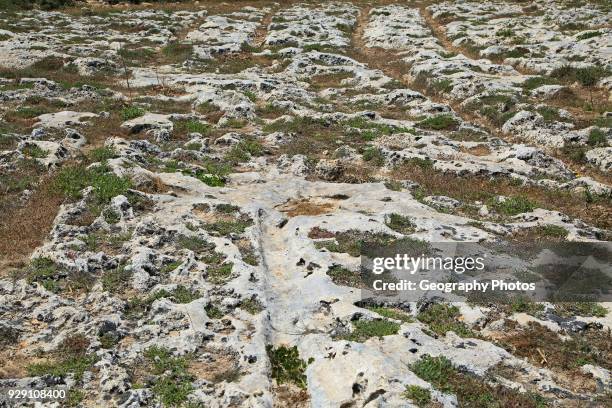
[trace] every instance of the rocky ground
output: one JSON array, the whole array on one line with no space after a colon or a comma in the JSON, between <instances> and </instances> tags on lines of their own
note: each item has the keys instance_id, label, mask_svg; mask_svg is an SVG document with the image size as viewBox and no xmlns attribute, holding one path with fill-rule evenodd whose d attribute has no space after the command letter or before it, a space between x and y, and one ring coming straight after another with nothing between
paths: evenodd
<instances>
[{"instance_id":1,"label":"rocky ground","mask_svg":"<svg viewBox=\"0 0 612 408\"><path fill-rule=\"evenodd\" d=\"M612 306L608 303L549 304L516 301L504 306L480 302L376 304L363 302L357 276L360 242L369 239L391 242L408 237L428 241L610 241L612 229L612 10L606 1L539 0L534 2L292 2L242 1L104 6L88 4L57 10L0 10L0 387L69 388L68 400L38 406L203 407L481 407L610 406L612 402Z\"/></svg>"}]
</instances>

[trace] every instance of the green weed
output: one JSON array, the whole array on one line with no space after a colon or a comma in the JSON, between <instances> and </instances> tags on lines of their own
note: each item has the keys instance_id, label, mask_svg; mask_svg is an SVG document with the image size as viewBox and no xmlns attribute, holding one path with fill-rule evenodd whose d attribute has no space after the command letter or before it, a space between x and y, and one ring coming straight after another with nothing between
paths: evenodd
<instances>
[{"instance_id":1,"label":"green weed","mask_svg":"<svg viewBox=\"0 0 612 408\"><path fill-rule=\"evenodd\" d=\"M310 361L308 363L299 357L299 352L296 346L291 347L281 346L275 348L271 345L267 345L266 350L271 364L272 372L272 378L276 379L277 384L292 383L303 389L307 387L305 371Z\"/></svg>"}]
</instances>

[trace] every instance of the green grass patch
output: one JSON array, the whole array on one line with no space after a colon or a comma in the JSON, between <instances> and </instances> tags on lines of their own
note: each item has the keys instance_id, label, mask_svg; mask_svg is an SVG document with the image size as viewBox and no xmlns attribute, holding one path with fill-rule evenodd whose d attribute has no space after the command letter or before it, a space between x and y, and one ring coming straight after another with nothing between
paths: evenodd
<instances>
[{"instance_id":1,"label":"green grass patch","mask_svg":"<svg viewBox=\"0 0 612 408\"><path fill-rule=\"evenodd\" d=\"M263 310L263 306L262 305L256 298L252 297L251 298L245 299L240 302L239 307L252 315L255 315L259 313Z\"/></svg>"},{"instance_id":2,"label":"green grass patch","mask_svg":"<svg viewBox=\"0 0 612 408\"><path fill-rule=\"evenodd\" d=\"M252 220L247 217L243 216L239 218L234 220L222 220L211 223L205 225L205 230L215 235L222 236L227 236L231 234L240 234L244 233L245 229L254 224L253 223Z\"/></svg>"},{"instance_id":3,"label":"green grass patch","mask_svg":"<svg viewBox=\"0 0 612 408\"><path fill-rule=\"evenodd\" d=\"M175 42L170 42L169 44L162 48L162 55L174 63L180 63L186 61L193 53L193 46L190 44Z\"/></svg>"},{"instance_id":4,"label":"green grass patch","mask_svg":"<svg viewBox=\"0 0 612 408\"><path fill-rule=\"evenodd\" d=\"M398 320L404 323L408 323L415 322L411 315L407 314L407 313L397 309L393 309L385 307L373 306L371 307L367 307L367 309L372 311L384 317L392 319Z\"/></svg>"},{"instance_id":5,"label":"green grass patch","mask_svg":"<svg viewBox=\"0 0 612 408\"><path fill-rule=\"evenodd\" d=\"M32 119L46 113L49 113L49 111L46 107L38 106L22 106L13 111L8 111L5 115L4 119L7 121L16 121L24 119Z\"/></svg>"},{"instance_id":6,"label":"green grass patch","mask_svg":"<svg viewBox=\"0 0 612 408\"><path fill-rule=\"evenodd\" d=\"M192 383L196 378L188 372L188 366L191 356L179 357L175 357L168 349L161 347L155 346L146 350L144 355L151 368L152 374L157 376L152 385L152 391L164 406L180 406L187 401L187 397L194 389Z\"/></svg>"},{"instance_id":7,"label":"green grass patch","mask_svg":"<svg viewBox=\"0 0 612 408\"><path fill-rule=\"evenodd\" d=\"M555 225L542 225L533 228L533 232L540 237L561 238L565 238L568 234L568 230L563 227Z\"/></svg>"},{"instance_id":8,"label":"green grass patch","mask_svg":"<svg viewBox=\"0 0 612 408\"><path fill-rule=\"evenodd\" d=\"M453 90L453 85L451 80L449 79L442 79L440 80L432 81L431 86L436 92L441 93L448 93Z\"/></svg>"},{"instance_id":9,"label":"green grass patch","mask_svg":"<svg viewBox=\"0 0 612 408\"><path fill-rule=\"evenodd\" d=\"M500 37L507 38L515 36L515 31L509 28L505 28L505 29L498 30L496 33L496 36Z\"/></svg>"},{"instance_id":10,"label":"green grass patch","mask_svg":"<svg viewBox=\"0 0 612 408\"><path fill-rule=\"evenodd\" d=\"M602 130L598 129L599 128L595 128L590 131L588 138L588 145L595 147L606 147L608 144L607 137Z\"/></svg>"},{"instance_id":11,"label":"green grass patch","mask_svg":"<svg viewBox=\"0 0 612 408\"><path fill-rule=\"evenodd\" d=\"M576 316L589 317L605 317L609 311L606 308L599 304L594 302L565 302L561 303L555 304L555 313L562 317L568 318Z\"/></svg>"},{"instance_id":12,"label":"green grass patch","mask_svg":"<svg viewBox=\"0 0 612 408\"><path fill-rule=\"evenodd\" d=\"M392 180L385 182L385 187L390 190L393 191L402 191L403 187L403 184L400 182L395 180Z\"/></svg>"},{"instance_id":13,"label":"green grass patch","mask_svg":"<svg viewBox=\"0 0 612 408\"><path fill-rule=\"evenodd\" d=\"M296 117L291 120L278 120L263 126L262 130L267 133L280 132L290 133L313 132L320 130L321 127L327 127L330 125L323 120L307 117Z\"/></svg>"},{"instance_id":14,"label":"green grass patch","mask_svg":"<svg viewBox=\"0 0 612 408\"><path fill-rule=\"evenodd\" d=\"M248 138L241 141L235 146L225 155L224 159L233 165L249 161L252 156L261 156L263 153L263 147L257 139L253 138Z\"/></svg>"},{"instance_id":15,"label":"green grass patch","mask_svg":"<svg viewBox=\"0 0 612 408\"><path fill-rule=\"evenodd\" d=\"M209 303L205 308L207 315L210 319L218 319L222 318L225 314L217 307L213 304Z\"/></svg>"},{"instance_id":16,"label":"green grass patch","mask_svg":"<svg viewBox=\"0 0 612 408\"><path fill-rule=\"evenodd\" d=\"M22 149L22 153L26 156L32 158L45 158L47 157L49 153L45 150L36 145L27 145Z\"/></svg>"},{"instance_id":17,"label":"green grass patch","mask_svg":"<svg viewBox=\"0 0 612 408\"><path fill-rule=\"evenodd\" d=\"M142 116L146 113L144 109L141 108L136 106L128 106L123 108L120 112L121 118L125 121L137 118Z\"/></svg>"},{"instance_id":18,"label":"green grass patch","mask_svg":"<svg viewBox=\"0 0 612 408\"><path fill-rule=\"evenodd\" d=\"M84 391L80 389L71 389L68 391L66 403L68 407L76 407L81 406L81 402L85 399L85 395L86 396Z\"/></svg>"},{"instance_id":19,"label":"green grass patch","mask_svg":"<svg viewBox=\"0 0 612 408\"><path fill-rule=\"evenodd\" d=\"M29 376L38 376L49 375L55 377L66 378L71 374L75 381L80 382L85 372L91 369L97 358L94 354L88 354L87 349L89 345L89 340L83 335L78 334L74 336L66 338L62 343L57 350L52 353L48 361L28 365L26 368Z\"/></svg>"},{"instance_id":20,"label":"green grass patch","mask_svg":"<svg viewBox=\"0 0 612 408\"><path fill-rule=\"evenodd\" d=\"M363 160L372 164L377 167L382 167L385 162L385 157L380 149L375 147L367 147L363 152L362 156Z\"/></svg>"},{"instance_id":21,"label":"green grass patch","mask_svg":"<svg viewBox=\"0 0 612 408\"><path fill-rule=\"evenodd\" d=\"M247 90L242 93L252 102L256 102L257 98L257 96L254 92Z\"/></svg>"},{"instance_id":22,"label":"green grass patch","mask_svg":"<svg viewBox=\"0 0 612 408\"><path fill-rule=\"evenodd\" d=\"M112 349L118 343L120 339L116 332L107 332L103 334L98 336L98 340L99 340L103 349Z\"/></svg>"},{"instance_id":23,"label":"green grass patch","mask_svg":"<svg viewBox=\"0 0 612 408\"><path fill-rule=\"evenodd\" d=\"M410 234L416 231L416 225L412 221L410 217L404 216L396 213L392 213L385 216L385 225L386 225L393 230L402 234Z\"/></svg>"},{"instance_id":24,"label":"green grass patch","mask_svg":"<svg viewBox=\"0 0 612 408\"><path fill-rule=\"evenodd\" d=\"M195 300L201 297L199 292L191 290L182 285L178 285L174 290L170 291L164 290L166 289L159 290L152 295L148 297L146 301L148 304L152 304L156 300L164 298L171 299L174 303L181 304L185 304L190 303Z\"/></svg>"},{"instance_id":25,"label":"green grass patch","mask_svg":"<svg viewBox=\"0 0 612 408\"><path fill-rule=\"evenodd\" d=\"M404 160L404 164L417 166L425 170L432 169L434 164L433 160L429 158L424 158L415 157Z\"/></svg>"},{"instance_id":26,"label":"green grass patch","mask_svg":"<svg viewBox=\"0 0 612 408\"><path fill-rule=\"evenodd\" d=\"M118 157L117 153L115 152L113 148L109 147L99 147L94 149L88 154L88 158L89 158L91 162L102 162Z\"/></svg>"},{"instance_id":27,"label":"green grass patch","mask_svg":"<svg viewBox=\"0 0 612 408\"><path fill-rule=\"evenodd\" d=\"M447 358L442 356L438 357L432 357L428 355L425 355L411 366L411 370L420 378L432 384L439 390L443 392L452 392L454 387L449 383L450 377L456 374L456 372L451 362Z\"/></svg>"},{"instance_id":28,"label":"green grass patch","mask_svg":"<svg viewBox=\"0 0 612 408\"><path fill-rule=\"evenodd\" d=\"M224 128L239 129L243 128L248 123L244 120L243 120L235 118L229 118L223 125Z\"/></svg>"},{"instance_id":29,"label":"green grass patch","mask_svg":"<svg viewBox=\"0 0 612 408\"><path fill-rule=\"evenodd\" d=\"M156 291L156 292L146 297L137 297L130 299L130 300L125 311L127 317L131 319L141 317L150 310L150 308L154 301L159 299L166 298L171 300L172 302L180 304L190 303L195 300L201 297L197 291L193 291L179 284L173 291L168 291L164 289Z\"/></svg>"},{"instance_id":30,"label":"green grass patch","mask_svg":"<svg viewBox=\"0 0 612 408\"><path fill-rule=\"evenodd\" d=\"M102 276L101 281L104 290L112 293L116 293L122 291L125 287L129 285L129 281L132 276L131 270L126 269L125 265L121 265L116 268L111 270L106 271Z\"/></svg>"},{"instance_id":31,"label":"green grass patch","mask_svg":"<svg viewBox=\"0 0 612 408\"><path fill-rule=\"evenodd\" d=\"M546 106L543 106L536 109L536 110L543 118L545 122L546 122L565 121L561 118L560 113L558 108Z\"/></svg>"},{"instance_id":32,"label":"green grass patch","mask_svg":"<svg viewBox=\"0 0 612 408\"><path fill-rule=\"evenodd\" d=\"M211 126L196 120L179 120L174 123L174 127L177 132L182 133L199 133L204 136L209 134L211 131Z\"/></svg>"},{"instance_id":33,"label":"green grass patch","mask_svg":"<svg viewBox=\"0 0 612 408\"><path fill-rule=\"evenodd\" d=\"M375 337L381 338L385 336L397 334L400 328L400 324L384 319L375 319L373 320L358 320L352 322L353 330L345 335L340 336L339 339L357 342L364 342L370 338Z\"/></svg>"},{"instance_id":34,"label":"green grass patch","mask_svg":"<svg viewBox=\"0 0 612 408\"><path fill-rule=\"evenodd\" d=\"M427 407L431 400L431 392L427 389L419 386L413 385L409 385L411 386L406 386L406 390L402 395L403 397L412 401L417 407L422 408Z\"/></svg>"},{"instance_id":35,"label":"green grass patch","mask_svg":"<svg viewBox=\"0 0 612 408\"><path fill-rule=\"evenodd\" d=\"M509 216L513 216L519 214L533 211L536 208L534 203L527 198L523 196L516 196L507 198L503 201L490 200L490 205L498 212L503 215Z\"/></svg>"},{"instance_id":36,"label":"green grass patch","mask_svg":"<svg viewBox=\"0 0 612 408\"><path fill-rule=\"evenodd\" d=\"M592 38L600 36L604 34L603 32L597 31L588 31L590 32L585 32L580 34L575 37L578 40L583 40Z\"/></svg>"},{"instance_id":37,"label":"green grass patch","mask_svg":"<svg viewBox=\"0 0 612 408\"><path fill-rule=\"evenodd\" d=\"M197 106L196 110L200 113L204 114L208 114L215 113L220 111L220 109L216 104L215 106L212 102L206 101Z\"/></svg>"},{"instance_id":38,"label":"green grass patch","mask_svg":"<svg viewBox=\"0 0 612 408\"><path fill-rule=\"evenodd\" d=\"M530 315L536 316L543 312L545 308L543 304L533 302L528 298L520 295L513 298L510 304L510 310L514 313L526 313Z\"/></svg>"},{"instance_id":39,"label":"green grass patch","mask_svg":"<svg viewBox=\"0 0 612 408\"><path fill-rule=\"evenodd\" d=\"M223 203L215 206L215 211L225 214L233 214L239 211L240 207L234 205Z\"/></svg>"},{"instance_id":40,"label":"green grass patch","mask_svg":"<svg viewBox=\"0 0 612 408\"><path fill-rule=\"evenodd\" d=\"M451 115L447 114L443 114L432 117L423 120L417 124L420 127L425 129L442 130L450 130L454 129L458 126L459 122Z\"/></svg>"},{"instance_id":41,"label":"green grass patch","mask_svg":"<svg viewBox=\"0 0 612 408\"><path fill-rule=\"evenodd\" d=\"M173 271L181 265L183 263L180 261L174 261L165 265L160 268L160 272L163 274L167 274Z\"/></svg>"},{"instance_id":42,"label":"green grass patch","mask_svg":"<svg viewBox=\"0 0 612 408\"><path fill-rule=\"evenodd\" d=\"M75 200L82 198L81 191L88 186L93 186L93 199L96 204L106 204L114 197L118 195L125 194L131 187L131 182L128 178L116 176L108 167L103 165L90 168L86 168L82 166L68 167L62 168L58 174L54 182L54 188L68 198Z\"/></svg>"},{"instance_id":43,"label":"green grass patch","mask_svg":"<svg viewBox=\"0 0 612 408\"><path fill-rule=\"evenodd\" d=\"M431 384L441 392L455 394L460 407L520 407L539 408L546 405L542 397L536 394L526 394L501 386L494 386L467 373L462 373L444 356L433 357L425 354L420 360L411 365L411 369L417 376Z\"/></svg>"},{"instance_id":44,"label":"green grass patch","mask_svg":"<svg viewBox=\"0 0 612 408\"><path fill-rule=\"evenodd\" d=\"M604 67L598 66L592 66L581 68L576 68L569 65L565 65L550 72L550 77L566 83L572 83L577 81L582 85L586 87L592 87L601 79L610 75L610 70Z\"/></svg>"},{"instance_id":45,"label":"green grass patch","mask_svg":"<svg viewBox=\"0 0 612 408\"><path fill-rule=\"evenodd\" d=\"M202 165L203 168L192 170L183 170L182 174L197 178L198 179L208 185L214 187L220 187L225 185L228 176L231 171L231 168L230 164L210 159L206 159Z\"/></svg>"},{"instance_id":46,"label":"green grass patch","mask_svg":"<svg viewBox=\"0 0 612 408\"><path fill-rule=\"evenodd\" d=\"M185 149L193 151L200 151L202 148L202 144L198 142L195 142L185 145Z\"/></svg>"},{"instance_id":47,"label":"green grass patch","mask_svg":"<svg viewBox=\"0 0 612 408\"><path fill-rule=\"evenodd\" d=\"M339 265L333 265L328 268L327 274L335 284L343 286L358 287L364 286L359 271L352 271Z\"/></svg>"},{"instance_id":48,"label":"green grass patch","mask_svg":"<svg viewBox=\"0 0 612 408\"><path fill-rule=\"evenodd\" d=\"M121 217L121 214L115 210L111 208L108 208L103 211L102 212L103 217L107 223L111 224L115 224L120 221Z\"/></svg>"},{"instance_id":49,"label":"green grass patch","mask_svg":"<svg viewBox=\"0 0 612 408\"><path fill-rule=\"evenodd\" d=\"M88 274L75 271L66 271L49 258L33 258L30 263L23 271L26 279L29 284L35 283L39 283L47 290L51 292L58 293L63 292L67 290L71 292L76 291L87 291L93 285L93 278Z\"/></svg>"},{"instance_id":50,"label":"green grass patch","mask_svg":"<svg viewBox=\"0 0 612 408\"><path fill-rule=\"evenodd\" d=\"M361 255L362 250L367 242L370 242L382 245L390 244L391 242L395 241L394 237L387 234L380 233L364 232L357 230L351 230L335 234L335 241L318 241L315 245L320 248L325 248L332 252L348 253L350 255L356 257Z\"/></svg>"},{"instance_id":51,"label":"green grass patch","mask_svg":"<svg viewBox=\"0 0 612 408\"><path fill-rule=\"evenodd\" d=\"M357 129L368 130L372 132L377 135L389 135L397 133L408 133L415 134L415 130L410 128L406 128L398 126L395 126L373 122L363 117L360 116L348 119L340 123L341 126L344 126Z\"/></svg>"},{"instance_id":52,"label":"green grass patch","mask_svg":"<svg viewBox=\"0 0 612 408\"><path fill-rule=\"evenodd\" d=\"M228 263L213 265L209 265L206 271L206 279L214 284L223 284L227 282L231 277L232 272L233 268L233 263L227 262Z\"/></svg>"},{"instance_id":53,"label":"green grass patch","mask_svg":"<svg viewBox=\"0 0 612 408\"><path fill-rule=\"evenodd\" d=\"M462 322L459 320L460 316L459 309L455 306L444 304L433 304L417 315L418 320L428 325L432 331L439 335L445 335L447 331L452 331L461 337L474 337L475 334Z\"/></svg>"},{"instance_id":54,"label":"green grass patch","mask_svg":"<svg viewBox=\"0 0 612 408\"><path fill-rule=\"evenodd\" d=\"M307 385L305 371L308 365L312 361L306 362L300 358L297 346L290 347L280 346L277 348L271 345L267 345L266 349L271 366L272 376L278 384L292 383L305 390Z\"/></svg>"},{"instance_id":55,"label":"green grass patch","mask_svg":"<svg viewBox=\"0 0 612 408\"><path fill-rule=\"evenodd\" d=\"M542 76L529 77L529 78L523 82L522 86L524 90L530 91L544 85L553 85L558 84L558 81L553 78Z\"/></svg>"}]
</instances>

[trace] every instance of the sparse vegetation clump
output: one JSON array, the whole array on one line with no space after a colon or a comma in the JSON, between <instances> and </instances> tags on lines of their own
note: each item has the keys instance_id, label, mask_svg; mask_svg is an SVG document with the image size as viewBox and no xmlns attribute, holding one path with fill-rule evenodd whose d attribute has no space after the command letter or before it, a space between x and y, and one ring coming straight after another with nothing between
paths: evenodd
<instances>
[{"instance_id":1,"label":"sparse vegetation clump","mask_svg":"<svg viewBox=\"0 0 612 408\"><path fill-rule=\"evenodd\" d=\"M363 232L355 230L348 231L336 234L334 241L321 241L317 243L317 247L325 248L333 252L345 252L355 257L360 256L365 244L369 242L375 243L383 245L391 242L395 239L390 235L379 233Z\"/></svg>"},{"instance_id":2,"label":"sparse vegetation clump","mask_svg":"<svg viewBox=\"0 0 612 408\"><path fill-rule=\"evenodd\" d=\"M441 93L447 93L451 92L454 86L453 85L452 81L448 79L440 79L442 80L437 80L431 83L431 86L436 92Z\"/></svg>"},{"instance_id":3,"label":"sparse vegetation clump","mask_svg":"<svg viewBox=\"0 0 612 408\"><path fill-rule=\"evenodd\" d=\"M533 364L559 370L571 371L585 364L595 364L610 370L611 364L609 358L612 352L610 330L592 328L576 334L569 333L563 338L557 333L536 322L529 322L527 327L511 331L499 342L503 347L517 356L525 358Z\"/></svg>"},{"instance_id":4,"label":"sparse vegetation clump","mask_svg":"<svg viewBox=\"0 0 612 408\"><path fill-rule=\"evenodd\" d=\"M272 368L272 377L276 380L278 384L288 383L292 383L301 388L305 389L307 385L305 371L307 367L313 360L305 361L300 358L297 346L289 347L282 345L276 348L271 345L267 345L266 349Z\"/></svg>"},{"instance_id":5,"label":"sparse vegetation clump","mask_svg":"<svg viewBox=\"0 0 612 408\"><path fill-rule=\"evenodd\" d=\"M45 10L55 10L67 7L73 6L80 1L78 0L0 0L0 6L5 10L29 10L35 8L39 8Z\"/></svg>"},{"instance_id":6,"label":"sparse vegetation clump","mask_svg":"<svg viewBox=\"0 0 612 408\"><path fill-rule=\"evenodd\" d=\"M221 264L209 265L206 272L207 274L207 280L214 284L223 284L227 282L230 278L232 273L233 267L233 263L229 262Z\"/></svg>"},{"instance_id":7,"label":"sparse vegetation clump","mask_svg":"<svg viewBox=\"0 0 612 408\"><path fill-rule=\"evenodd\" d=\"M58 293L67 291L73 293L81 293L89 290L93 283L93 276L83 272L67 270L59 265L50 258L41 257L32 259L28 266L24 269L23 274L29 284L37 283L41 285L47 290L51 292Z\"/></svg>"},{"instance_id":8,"label":"sparse vegetation clump","mask_svg":"<svg viewBox=\"0 0 612 408\"><path fill-rule=\"evenodd\" d=\"M383 166L385 162L385 158L383 154L380 149L374 147L370 147L365 149L362 156L364 161L372 163L375 166L379 167Z\"/></svg>"},{"instance_id":9,"label":"sparse vegetation clump","mask_svg":"<svg viewBox=\"0 0 612 408\"><path fill-rule=\"evenodd\" d=\"M121 194L125 194L131 186L131 181L124 177L120 177L111 172L107 166L103 165L86 168L82 165L73 167L64 167L58 174L54 181L54 185L56 189L64 194L68 198L74 200L82 198L82 190L88 186L93 186L92 197L95 204L106 204L114 197Z\"/></svg>"},{"instance_id":10,"label":"sparse vegetation clump","mask_svg":"<svg viewBox=\"0 0 612 408\"><path fill-rule=\"evenodd\" d=\"M353 271L339 265L333 265L328 269L327 274L332 280L335 283L342 286L359 287L364 286L359 272Z\"/></svg>"},{"instance_id":11,"label":"sparse vegetation clump","mask_svg":"<svg viewBox=\"0 0 612 408\"><path fill-rule=\"evenodd\" d=\"M418 320L428 325L433 332L439 335L445 335L447 331L452 331L461 337L474 337L475 335L460 319L460 310L455 306L444 304L432 304L416 316Z\"/></svg>"},{"instance_id":12,"label":"sparse vegetation clump","mask_svg":"<svg viewBox=\"0 0 612 408\"><path fill-rule=\"evenodd\" d=\"M199 133L204 136L208 135L211 131L211 127L210 125L197 120L180 120L174 122L175 130L178 133Z\"/></svg>"},{"instance_id":13,"label":"sparse vegetation clump","mask_svg":"<svg viewBox=\"0 0 612 408\"><path fill-rule=\"evenodd\" d=\"M27 145L22 151L23 154L28 157L33 158L43 158L47 157L49 153L38 146L36 145Z\"/></svg>"},{"instance_id":14,"label":"sparse vegetation clump","mask_svg":"<svg viewBox=\"0 0 612 408\"><path fill-rule=\"evenodd\" d=\"M231 207L223 206L217 206L215 210L220 211L221 215L216 221L206 224L204 228L211 234L222 236L227 236L231 234L242 234L249 227L254 224L253 223L252 219L245 214L235 214L235 211L228 212Z\"/></svg>"},{"instance_id":15,"label":"sparse vegetation clump","mask_svg":"<svg viewBox=\"0 0 612 408\"><path fill-rule=\"evenodd\" d=\"M608 144L607 137L602 130L598 129L599 128L595 128L590 131L588 138L588 145L595 147L606 147Z\"/></svg>"},{"instance_id":16,"label":"sparse vegetation clump","mask_svg":"<svg viewBox=\"0 0 612 408\"><path fill-rule=\"evenodd\" d=\"M404 216L396 213L392 213L385 216L385 224L390 228L395 231L399 232L403 234L410 234L416 231L416 226L410 217Z\"/></svg>"},{"instance_id":17,"label":"sparse vegetation clump","mask_svg":"<svg viewBox=\"0 0 612 408\"><path fill-rule=\"evenodd\" d=\"M224 159L229 163L233 165L249 161L252 157L261 156L263 153L263 147L261 143L257 140L253 138L248 138L241 141L235 146L226 154Z\"/></svg>"},{"instance_id":18,"label":"sparse vegetation clump","mask_svg":"<svg viewBox=\"0 0 612 408\"><path fill-rule=\"evenodd\" d=\"M142 116L145 114L145 110L137 106L128 106L124 108L123 108L121 112L121 116L123 120L127 121L128 120L137 118Z\"/></svg>"},{"instance_id":19,"label":"sparse vegetation clump","mask_svg":"<svg viewBox=\"0 0 612 408\"><path fill-rule=\"evenodd\" d=\"M440 130L453 130L458 126L459 122L452 115L448 114L442 114L425 119L418 123L418 126L425 129Z\"/></svg>"},{"instance_id":20,"label":"sparse vegetation clump","mask_svg":"<svg viewBox=\"0 0 612 408\"><path fill-rule=\"evenodd\" d=\"M193 45L184 43L176 42L171 42L162 49L162 53L164 57L173 63L178 63L183 62L191 56L193 52Z\"/></svg>"},{"instance_id":21,"label":"sparse vegetation clump","mask_svg":"<svg viewBox=\"0 0 612 408\"><path fill-rule=\"evenodd\" d=\"M224 316L224 314L221 309L220 309L216 306L212 304L208 304L205 308L206 313L209 318L214 319L219 319Z\"/></svg>"},{"instance_id":22,"label":"sparse vegetation clump","mask_svg":"<svg viewBox=\"0 0 612 408\"><path fill-rule=\"evenodd\" d=\"M129 284L128 280L130 279L132 275L131 270L127 269L125 266L121 265L114 269L109 270L105 272L101 279L102 285L104 290L111 292L116 292L122 290L125 286Z\"/></svg>"},{"instance_id":23,"label":"sparse vegetation clump","mask_svg":"<svg viewBox=\"0 0 612 408\"><path fill-rule=\"evenodd\" d=\"M544 309L544 305L540 303L536 303L523 296L518 296L513 298L510 306L511 311L517 313L525 313L536 316L540 314Z\"/></svg>"},{"instance_id":24,"label":"sparse vegetation clump","mask_svg":"<svg viewBox=\"0 0 612 408\"><path fill-rule=\"evenodd\" d=\"M179 304L190 303L200 297L200 295L197 291L193 291L179 284L174 290L170 291L163 289L157 291L145 297L135 297L129 300L125 312L126 316L130 319L136 319L141 317L148 313L154 301L165 298Z\"/></svg>"},{"instance_id":25,"label":"sparse vegetation clump","mask_svg":"<svg viewBox=\"0 0 612 408\"><path fill-rule=\"evenodd\" d=\"M513 216L521 213L530 212L535 209L535 205L527 198L523 196L514 196L516 197L511 197L500 200L494 201L492 204L493 208L501 214L508 216Z\"/></svg>"},{"instance_id":26,"label":"sparse vegetation clump","mask_svg":"<svg viewBox=\"0 0 612 408\"><path fill-rule=\"evenodd\" d=\"M554 78L566 83L571 83L577 81L584 87L592 87L601 79L611 74L610 71L606 68L594 65L592 66L581 68L576 68L569 65L565 65L550 72L550 77Z\"/></svg>"},{"instance_id":27,"label":"sparse vegetation clump","mask_svg":"<svg viewBox=\"0 0 612 408\"><path fill-rule=\"evenodd\" d=\"M97 360L96 354L88 353L89 341L86 336L80 334L66 338L55 352L50 353L48 360L44 362L32 364L27 367L27 371L30 376L41 376L48 375L56 377L65 378L71 375L77 383L82 380L84 373L92 368L93 365Z\"/></svg>"},{"instance_id":28,"label":"sparse vegetation clump","mask_svg":"<svg viewBox=\"0 0 612 408\"><path fill-rule=\"evenodd\" d=\"M522 85L525 90L530 91L544 85L549 85L558 84L558 81L553 78L548 77L544 76L533 76L525 80Z\"/></svg>"},{"instance_id":29,"label":"sparse vegetation clump","mask_svg":"<svg viewBox=\"0 0 612 408\"><path fill-rule=\"evenodd\" d=\"M398 320L404 323L412 323L414 320L412 316L403 311L396 309L385 307L375 306L377 307L368 307L368 309L386 318Z\"/></svg>"},{"instance_id":30,"label":"sparse vegetation clump","mask_svg":"<svg viewBox=\"0 0 612 408\"><path fill-rule=\"evenodd\" d=\"M218 161L219 160L207 159L199 168L182 170L182 174L194 177L206 184L212 187L220 187L224 186L227 180L227 177L231 171L231 167L229 163Z\"/></svg>"},{"instance_id":31,"label":"sparse vegetation clump","mask_svg":"<svg viewBox=\"0 0 612 408\"><path fill-rule=\"evenodd\" d=\"M400 328L399 324L386 319L374 319L372 320L357 320L352 322L353 330L347 334L337 337L340 339L358 342L364 342L373 337L382 337L397 334Z\"/></svg>"},{"instance_id":32,"label":"sparse vegetation clump","mask_svg":"<svg viewBox=\"0 0 612 408\"><path fill-rule=\"evenodd\" d=\"M162 347L154 346L145 351L144 356L152 373L158 377L151 383L153 392L165 406L180 406L186 401L188 396L194 389L192 382L196 379L188 370L188 366L191 356L176 357L167 349Z\"/></svg>"},{"instance_id":33,"label":"sparse vegetation clump","mask_svg":"<svg viewBox=\"0 0 612 408\"><path fill-rule=\"evenodd\" d=\"M513 406L519 406L533 408L539 408L545 406L545 401L537 394L522 393L499 385L491 385L484 379L480 379L468 373L464 373L455 367L450 360L443 356L436 356L425 355L411 366L411 370L420 378L430 383L433 387L441 392L455 394L460 406L472 407ZM425 401L426 393L420 390L414 390L411 394L415 398L422 397Z\"/></svg>"},{"instance_id":34,"label":"sparse vegetation clump","mask_svg":"<svg viewBox=\"0 0 612 408\"><path fill-rule=\"evenodd\" d=\"M104 162L113 158L117 157L117 153L115 152L113 148L107 147L100 147L92 150L89 154L89 159L93 162Z\"/></svg>"},{"instance_id":35,"label":"sparse vegetation clump","mask_svg":"<svg viewBox=\"0 0 612 408\"><path fill-rule=\"evenodd\" d=\"M251 297L243 300L240 302L239 307L252 315L255 315L263 311L263 305L255 297Z\"/></svg>"},{"instance_id":36,"label":"sparse vegetation clump","mask_svg":"<svg viewBox=\"0 0 612 408\"><path fill-rule=\"evenodd\" d=\"M608 313L608 309L601 305L597 303L593 302L565 302L561 303L555 304L554 309L556 313L563 317L571 317L575 316L590 317L592 316L597 317L605 317Z\"/></svg>"},{"instance_id":37,"label":"sparse vegetation clump","mask_svg":"<svg viewBox=\"0 0 612 408\"><path fill-rule=\"evenodd\" d=\"M431 393L428 389L415 385L411 385L406 387L406 391L402 394L405 398L410 400L416 404L419 408L427 406L431 401Z\"/></svg>"}]
</instances>

